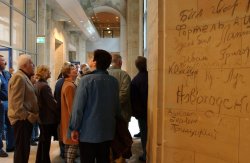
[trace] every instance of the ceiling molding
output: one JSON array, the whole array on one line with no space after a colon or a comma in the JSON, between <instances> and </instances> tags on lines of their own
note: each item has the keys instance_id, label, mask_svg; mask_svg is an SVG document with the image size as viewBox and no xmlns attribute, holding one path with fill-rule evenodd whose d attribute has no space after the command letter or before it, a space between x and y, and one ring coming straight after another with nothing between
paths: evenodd
<instances>
[{"instance_id":1,"label":"ceiling molding","mask_svg":"<svg viewBox=\"0 0 250 163\"><path fill-rule=\"evenodd\" d=\"M78 28L80 28L88 39L92 41L96 41L96 40L100 39L100 37L95 27L88 18L83 9L78 1L79 0L56 0L56 1L61 7L64 11L74 22Z\"/></svg>"},{"instance_id":2,"label":"ceiling molding","mask_svg":"<svg viewBox=\"0 0 250 163\"><path fill-rule=\"evenodd\" d=\"M115 15L119 15L117 16L123 17L121 13L117 10L111 7L107 6L101 6L93 8L94 13L106 12L111 13Z\"/></svg>"}]
</instances>

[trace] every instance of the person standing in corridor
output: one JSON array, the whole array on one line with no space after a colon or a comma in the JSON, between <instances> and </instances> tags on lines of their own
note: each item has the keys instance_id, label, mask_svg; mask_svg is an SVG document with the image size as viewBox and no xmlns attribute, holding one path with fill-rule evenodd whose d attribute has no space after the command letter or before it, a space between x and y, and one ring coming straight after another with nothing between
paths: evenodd
<instances>
[{"instance_id":1,"label":"person standing in corridor","mask_svg":"<svg viewBox=\"0 0 250 163\"><path fill-rule=\"evenodd\" d=\"M37 94L39 107L39 121L38 121L40 132L39 142L37 152L36 159L36 163L51 163L50 157L49 153L50 153L51 138L54 137L54 140L58 140L57 129L59 122L59 117L61 116L59 110L57 110L56 105L56 101L52 95L52 91L47 81L51 76L51 73L49 67L45 65L38 65L36 71L36 77L37 81L34 86Z\"/></svg>"},{"instance_id":2,"label":"person standing in corridor","mask_svg":"<svg viewBox=\"0 0 250 163\"><path fill-rule=\"evenodd\" d=\"M135 62L135 65L139 72L138 73L133 79L131 82L131 101L133 116L138 120L141 136L141 142L143 151L143 155L139 157L139 160L144 161L146 161L146 153L147 133L147 110L148 90L148 79L147 62L146 58L141 56L138 56Z\"/></svg>"},{"instance_id":3,"label":"person standing in corridor","mask_svg":"<svg viewBox=\"0 0 250 163\"><path fill-rule=\"evenodd\" d=\"M7 115L8 107L8 83L11 76L11 74L7 71L5 70L7 63L3 55L0 55L0 97L0 157L6 157L9 155L1 148L3 148L3 144L2 137L4 133L4 129L6 126L6 136L5 134L6 142L6 150L7 152L11 152L14 151L14 132L13 128L10 123Z\"/></svg>"},{"instance_id":4,"label":"person standing in corridor","mask_svg":"<svg viewBox=\"0 0 250 163\"><path fill-rule=\"evenodd\" d=\"M121 69L122 65L122 57L118 54L112 54L112 60L110 68L108 70L109 74L117 79L119 84L119 98L121 110L121 116L125 122L126 124L127 129L128 129L128 125L130 121L132 113L131 107L130 96L130 89L131 79L128 73L125 71ZM122 153L120 156L120 157L114 160L114 163L126 163L125 158L122 157ZM116 151L112 151L113 153Z\"/></svg>"},{"instance_id":5,"label":"person standing in corridor","mask_svg":"<svg viewBox=\"0 0 250 163\"><path fill-rule=\"evenodd\" d=\"M77 70L74 64L67 64L63 66L61 71L64 78L64 82L61 91L61 114L60 133L64 144L65 154L64 152L65 162L68 163L74 163L74 161L77 155L78 146L78 142L73 141L69 138L67 136L68 129L70 116L72 113L72 107L76 89L77 88L75 84L74 83L77 76Z\"/></svg>"},{"instance_id":6,"label":"person standing in corridor","mask_svg":"<svg viewBox=\"0 0 250 163\"><path fill-rule=\"evenodd\" d=\"M111 55L107 51L98 49L94 51L94 54L89 58L88 63L92 72L90 74L83 76L81 80L77 89L73 105L73 109L70 120L68 136L71 136L71 139L77 142L79 141L80 152L80 156L81 162L85 163L94 163L96 158L96 163L110 163L110 144L114 137L116 124L116 117L120 115L119 94L119 85L117 79L116 79L108 74L107 69L110 65L111 61Z\"/></svg>"},{"instance_id":7,"label":"person standing in corridor","mask_svg":"<svg viewBox=\"0 0 250 163\"><path fill-rule=\"evenodd\" d=\"M14 154L14 163L28 163L30 151L30 142L33 126L32 124L38 120L38 113L39 111L38 102L34 87L29 78L34 74L34 68L35 68L30 55L24 54L19 56L17 62L19 70L15 73L14 73L9 82L8 91L8 98L9 102L8 115L10 122L14 129L14 136L16 144Z\"/></svg>"}]
</instances>

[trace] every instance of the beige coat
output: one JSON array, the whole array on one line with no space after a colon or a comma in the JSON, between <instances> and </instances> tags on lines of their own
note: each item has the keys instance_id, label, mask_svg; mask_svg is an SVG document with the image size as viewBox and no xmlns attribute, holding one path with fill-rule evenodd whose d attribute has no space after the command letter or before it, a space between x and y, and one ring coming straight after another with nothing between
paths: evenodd
<instances>
[{"instance_id":1,"label":"beige coat","mask_svg":"<svg viewBox=\"0 0 250 163\"><path fill-rule=\"evenodd\" d=\"M63 143L69 145L74 145L79 143L74 142L69 138L67 138L68 129L69 123L70 115L72 111L72 107L75 93L76 89L76 85L75 85L73 80L69 78L66 78L62 87L61 94L61 130L61 136L63 140Z\"/></svg>"},{"instance_id":2,"label":"beige coat","mask_svg":"<svg viewBox=\"0 0 250 163\"><path fill-rule=\"evenodd\" d=\"M117 79L119 83L119 98L121 109L121 114L125 121L128 123L130 120L132 113L130 98L130 89L131 79L127 72L124 71L118 68L116 68L110 67L112 68L108 69L109 74Z\"/></svg>"},{"instance_id":3,"label":"beige coat","mask_svg":"<svg viewBox=\"0 0 250 163\"><path fill-rule=\"evenodd\" d=\"M38 116L39 110L37 98L34 87L30 80L26 74L20 70L18 70L11 78L9 82L8 89L8 115L11 125L15 124L16 121L21 120L28 120L32 123L36 122L38 120Z\"/></svg>"}]
</instances>

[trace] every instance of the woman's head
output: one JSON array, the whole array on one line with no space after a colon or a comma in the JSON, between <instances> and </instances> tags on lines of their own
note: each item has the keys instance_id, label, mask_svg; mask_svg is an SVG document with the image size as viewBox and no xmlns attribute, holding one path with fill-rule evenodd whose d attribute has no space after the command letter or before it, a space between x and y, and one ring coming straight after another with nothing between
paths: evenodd
<instances>
[{"instance_id":1,"label":"woman's head","mask_svg":"<svg viewBox=\"0 0 250 163\"><path fill-rule=\"evenodd\" d=\"M61 71L62 75L64 78L73 77L75 76L76 78L77 74L77 70L75 66L76 65L70 64L64 64Z\"/></svg>"},{"instance_id":2,"label":"woman's head","mask_svg":"<svg viewBox=\"0 0 250 163\"><path fill-rule=\"evenodd\" d=\"M36 74L36 77L39 81L39 79L46 80L50 78L51 77L51 73L49 67L45 65L39 65L38 67L37 65L35 76Z\"/></svg>"}]
</instances>

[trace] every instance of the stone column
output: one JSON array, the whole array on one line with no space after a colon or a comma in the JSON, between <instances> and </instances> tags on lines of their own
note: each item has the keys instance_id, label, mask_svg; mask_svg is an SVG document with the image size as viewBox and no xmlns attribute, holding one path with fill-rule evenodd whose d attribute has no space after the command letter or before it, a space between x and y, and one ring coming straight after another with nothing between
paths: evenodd
<instances>
[{"instance_id":1,"label":"stone column","mask_svg":"<svg viewBox=\"0 0 250 163\"><path fill-rule=\"evenodd\" d=\"M144 4L143 0L139 0L139 55L146 56L146 54L144 54L144 48L143 44L144 42L143 43L144 39L144 28L143 30L144 26L143 27L144 23Z\"/></svg>"},{"instance_id":2,"label":"stone column","mask_svg":"<svg viewBox=\"0 0 250 163\"><path fill-rule=\"evenodd\" d=\"M165 163L163 158L167 157L163 155L163 127L164 111L163 113L164 103L163 99L164 95L164 73L165 75L164 68L164 53L165 53L163 44L164 42L163 38L165 34L163 28L164 20L164 16L163 12L164 8L163 6L164 0L148 0L148 5L147 30L148 28L147 35L148 61L149 80L148 111L148 131L147 154L148 161L152 163L158 162L156 163Z\"/></svg>"},{"instance_id":3,"label":"stone column","mask_svg":"<svg viewBox=\"0 0 250 163\"><path fill-rule=\"evenodd\" d=\"M121 16L120 17L120 55L122 56L123 62L122 69L126 71L127 71L127 66L128 68L127 61L128 57L127 48L127 27L125 19Z\"/></svg>"},{"instance_id":4,"label":"stone column","mask_svg":"<svg viewBox=\"0 0 250 163\"><path fill-rule=\"evenodd\" d=\"M38 0L38 10L37 27L37 35L46 36L46 26L47 28L46 18L47 14L46 9L46 0ZM50 39L46 38L46 42L43 44L37 44L37 63L38 65L46 63L46 50L47 41Z\"/></svg>"},{"instance_id":5,"label":"stone column","mask_svg":"<svg viewBox=\"0 0 250 163\"><path fill-rule=\"evenodd\" d=\"M139 15L140 17L139 10L139 3L140 5L139 1L129 0L127 2L127 41L128 39L127 45L128 43L127 51L128 55L127 60L127 71L131 76L133 78L137 72L136 68L135 67L134 62L137 56L140 55L139 52L139 35L140 37L139 30Z\"/></svg>"},{"instance_id":6,"label":"stone column","mask_svg":"<svg viewBox=\"0 0 250 163\"><path fill-rule=\"evenodd\" d=\"M84 35L83 34L79 36L79 53L78 51L79 57L78 55L79 61L82 63L80 64L87 63L87 58L86 54L87 56L86 51L86 40Z\"/></svg>"}]
</instances>

